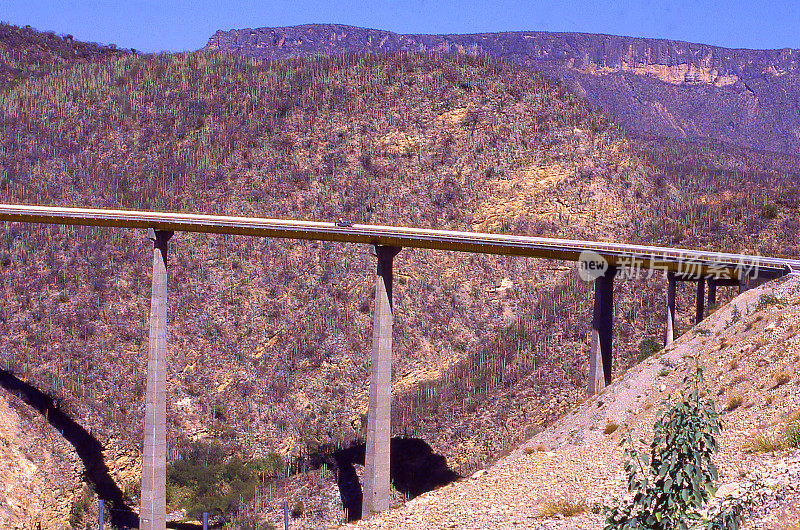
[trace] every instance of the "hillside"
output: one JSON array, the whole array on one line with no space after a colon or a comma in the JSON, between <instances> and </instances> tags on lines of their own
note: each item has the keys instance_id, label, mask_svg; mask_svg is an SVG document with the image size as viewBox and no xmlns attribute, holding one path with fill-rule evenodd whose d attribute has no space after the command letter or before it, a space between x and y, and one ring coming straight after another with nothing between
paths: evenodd
<instances>
[{"instance_id":1,"label":"hillside","mask_svg":"<svg viewBox=\"0 0 800 530\"><path fill-rule=\"evenodd\" d=\"M632 368L601 393L575 407L567 415L490 468L477 473L470 478L420 496L399 509L362 521L358 528L531 528L557 530L583 529L602 530L605 516L591 512L592 507L609 504L626 493L620 441L625 437L651 439L654 419L663 399L674 401L684 376L696 358L704 365L707 390L723 413L722 431L718 438L720 449L714 460L720 473L717 503L727 496L758 499L743 528L795 529L800 510L800 448L769 448L784 440L787 421L800 410L800 276L751 290L731 301L663 351ZM567 518L553 510L561 500L583 508L584 512Z\"/></svg>"},{"instance_id":2,"label":"hillside","mask_svg":"<svg viewBox=\"0 0 800 530\"><path fill-rule=\"evenodd\" d=\"M669 151L643 150L615 124L572 93L537 74L491 58L465 56L445 57L406 53L267 61L209 52L145 56L126 54L91 63L73 62L0 91L0 201L170 210L375 223L635 242L797 256L797 179L748 156L715 157L716 150L680 145L669 149L683 157L682 171L671 171L676 158ZM171 458L179 457L188 440L203 439L248 459L277 451L288 460L307 464L315 454L363 440L375 265L365 247L176 233L170 247L168 416ZM592 290L564 263L404 249L395 260L394 434L423 439L457 472L465 475L495 459L559 416L585 394ZM0 347L3 370L51 397L55 406L98 442L117 487L134 505L141 438L152 252L143 231L31 226L5 223L0 229ZM662 336L664 286L659 279L619 283L615 371L621 373L638 357L641 339ZM248 511L264 502L275 517L283 496L303 499L306 509L299 523L314 528L342 520L334 472L323 467L262 488ZM693 293L680 294L682 328L687 330ZM59 502L69 506L78 493L63 487ZM36 418L30 406L14 400L12 404Z\"/></svg>"},{"instance_id":3,"label":"hillside","mask_svg":"<svg viewBox=\"0 0 800 530\"><path fill-rule=\"evenodd\" d=\"M29 77L41 78L61 66L95 62L105 58L124 55L131 52L118 49L114 45L107 46L77 41L70 35L58 36L51 32L38 32L29 26L22 28L0 22L0 90L12 88Z\"/></svg>"},{"instance_id":4,"label":"hillside","mask_svg":"<svg viewBox=\"0 0 800 530\"><path fill-rule=\"evenodd\" d=\"M323 24L288 27L219 31L210 37L206 49L272 59L326 55L356 51L373 53L407 51L443 54L464 54L500 58L561 80L564 85L613 116L621 124L635 131L680 138L709 138L736 143L741 146L800 154L800 49L758 50L732 49L678 41L580 33L512 32L463 35L401 35L385 31L338 25Z\"/></svg>"}]
</instances>

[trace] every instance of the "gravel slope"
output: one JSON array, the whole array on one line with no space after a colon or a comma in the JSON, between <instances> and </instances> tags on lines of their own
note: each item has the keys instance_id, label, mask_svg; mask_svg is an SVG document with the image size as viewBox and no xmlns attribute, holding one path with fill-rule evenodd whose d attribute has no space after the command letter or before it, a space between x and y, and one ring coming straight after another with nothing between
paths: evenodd
<instances>
[{"instance_id":1,"label":"gravel slope","mask_svg":"<svg viewBox=\"0 0 800 530\"><path fill-rule=\"evenodd\" d=\"M399 508L347 526L363 528L481 528L603 529L603 515L588 513L572 517L543 517L542 510L545 503L562 499L584 502L589 506L605 503L624 493L620 441L629 430L634 440L649 435L660 401L679 388L690 357L699 355L704 367L709 393L715 396L718 410L728 406L717 459L722 493L744 496L747 489L760 498L747 524L749 528L783 528L800 514L800 452L794 450L775 453L757 453L748 448L748 442L759 436L780 437L788 415L800 406L797 371L800 359L800 276L770 283L744 293L683 335L669 348L635 366L599 394L587 400L492 467L475 473L472 477L417 497ZM620 426L614 433L603 434L611 422ZM779 383L778 372L789 373L789 381Z\"/></svg>"}]
</instances>

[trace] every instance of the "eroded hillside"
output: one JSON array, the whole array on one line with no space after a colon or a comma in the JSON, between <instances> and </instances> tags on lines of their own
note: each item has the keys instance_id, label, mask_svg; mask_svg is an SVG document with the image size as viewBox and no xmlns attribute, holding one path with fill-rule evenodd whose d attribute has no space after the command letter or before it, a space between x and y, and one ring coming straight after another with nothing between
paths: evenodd
<instances>
[{"instance_id":1,"label":"eroded hillside","mask_svg":"<svg viewBox=\"0 0 800 530\"><path fill-rule=\"evenodd\" d=\"M405 225L662 244L792 255L798 242L787 236L797 195L791 178L771 172L721 170L727 181L695 164L673 176L632 148L620 129L578 97L532 73L492 59L408 54L343 56L271 62L206 52L191 54L113 57L95 64L77 64L28 79L0 93L0 201L152 209ZM374 261L361 246L178 234L171 241L169 277L169 436L172 449L187 439L211 440L244 457L279 451L290 460L326 444L345 445L362 437L368 377ZM587 372L590 289L563 263L405 249L395 260L394 433L424 438L458 472L466 473L496 458L565 410L583 394ZM42 391L102 445L120 489L135 494L136 466L141 442L152 248L142 231L30 226L5 223L0 230L0 263L2 368ZM645 278L619 284L616 371L624 370L638 354L644 336L661 336L663 285ZM308 526L342 519L338 506L327 497L306 496ZM314 491L335 489L333 476L320 471L311 478ZM725 195L733 183L741 192ZM684 308L693 294L683 293Z\"/></svg>"},{"instance_id":2,"label":"eroded hillside","mask_svg":"<svg viewBox=\"0 0 800 530\"><path fill-rule=\"evenodd\" d=\"M557 530L604 528L604 517L598 508L624 496L627 478L623 470L621 441L626 438L651 440L654 418L664 401L675 402L687 371L692 371L697 359L705 368L706 389L723 415L716 464L720 471L716 501L750 498L755 501L749 508L744 528L792 529L800 512L800 450L786 441L787 423L798 421L800 406L798 370L800 363L800 277L794 275L742 294L687 332L671 346L630 369L599 394L583 402L549 428L533 437L490 469L480 471L468 479L422 495L401 508L374 517L359 524L359 528L529 528ZM578 513L564 518L568 506Z\"/></svg>"}]
</instances>

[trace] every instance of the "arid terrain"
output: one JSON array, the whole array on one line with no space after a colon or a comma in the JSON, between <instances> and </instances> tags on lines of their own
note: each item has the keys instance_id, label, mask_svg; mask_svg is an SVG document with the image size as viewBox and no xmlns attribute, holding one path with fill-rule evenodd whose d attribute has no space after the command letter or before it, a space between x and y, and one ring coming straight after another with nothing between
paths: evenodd
<instances>
[{"instance_id":1,"label":"arid terrain","mask_svg":"<svg viewBox=\"0 0 800 530\"><path fill-rule=\"evenodd\" d=\"M380 30L330 24L314 24L300 26L219 31L210 37L206 48L268 59L333 55L346 52L377 53L408 51L422 53L488 56L528 68L559 80L563 85L615 118L623 126L644 134L682 138L707 138L735 143L741 146L800 154L800 49L763 50L732 49L680 41L595 34L526 31L459 35L402 35Z\"/></svg>"},{"instance_id":2,"label":"arid terrain","mask_svg":"<svg viewBox=\"0 0 800 530\"><path fill-rule=\"evenodd\" d=\"M378 55L361 53L274 61L209 51L148 56L6 25L0 26L0 62L5 81L0 89L0 202L150 209L333 221L340 217L357 222L631 242L795 257L800 255L798 165L796 157L714 142L636 137L563 85L497 58L400 52ZM288 477L262 474L251 500L240 500L225 518L240 527L278 521L286 496L297 509L293 527L318 528L343 522L335 453L363 442L370 358L374 260L362 246L177 234L169 247L169 462L184 462L199 439L225 457L252 460L279 455L288 466ZM98 494L119 508L138 506L152 250L144 231L50 227L3 223L0 227L0 374L2 380L0 470L10 478L0 522L11 528L62 528L93 519ZM585 399L592 291L568 263L405 249L395 260L392 434L425 442L455 473L468 477L512 452ZM637 363L641 345L663 340L665 281L657 276L620 282L615 295L615 378ZM688 287L679 293L679 332L691 329L693 294ZM170 499L178 520L186 491L176 486ZM413 496L410 488L395 491L395 505ZM735 290L724 287L720 298L730 300Z\"/></svg>"},{"instance_id":3,"label":"arid terrain","mask_svg":"<svg viewBox=\"0 0 800 530\"><path fill-rule=\"evenodd\" d=\"M719 402L723 415L720 450L715 459L720 475L717 503L729 497L755 499L744 528L793 529L800 514L800 449L766 448L765 440L781 441L788 421L800 405L800 276L786 281L777 281L741 295L690 330L673 345L627 371L601 393L581 403L546 430L534 436L487 470L479 471L470 478L420 496L399 509L373 517L355 526L362 528L467 528L603 529L604 516L591 508L609 505L626 494L620 442L629 436L633 441L652 438L653 423L663 401L674 401L682 387L682 379L698 359L705 367L706 389ZM583 509L577 515L566 517L552 508L560 502Z\"/></svg>"}]
</instances>

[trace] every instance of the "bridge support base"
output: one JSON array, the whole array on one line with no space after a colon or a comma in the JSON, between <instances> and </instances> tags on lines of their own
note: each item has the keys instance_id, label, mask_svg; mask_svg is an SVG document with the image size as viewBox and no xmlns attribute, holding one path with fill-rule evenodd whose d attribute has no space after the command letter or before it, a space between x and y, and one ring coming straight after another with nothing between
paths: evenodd
<instances>
[{"instance_id":1,"label":"bridge support base","mask_svg":"<svg viewBox=\"0 0 800 530\"><path fill-rule=\"evenodd\" d=\"M595 291L590 358L590 367L588 393L592 395L599 391L611 382L613 360L612 353L613 318L613 296L614 278L617 271L616 267L610 266L603 275L595 279Z\"/></svg>"},{"instance_id":2,"label":"bridge support base","mask_svg":"<svg viewBox=\"0 0 800 530\"><path fill-rule=\"evenodd\" d=\"M373 340L367 426L364 478L362 505L362 517L367 517L372 513L386 510L389 506L390 469L390 440L391 374L393 315L392 308L392 272L393 258L400 251L399 247L376 246L377 266L373 328Z\"/></svg>"},{"instance_id":3,"label":"bridge support base","mask_svg":"<svg viewBox=\"0 0 800 530\"><path fill-rule=\"evenodd\" d=\"M168 242L173 233L168 231L155 231L151 229L148 233L154 244L148 363L146 384L143 461L141 491L140 528L144 530L164 530L166 522L166 416L167 330L166 326L167 304L167 273L166 269Z\"/></svg>"}]
</instances>

